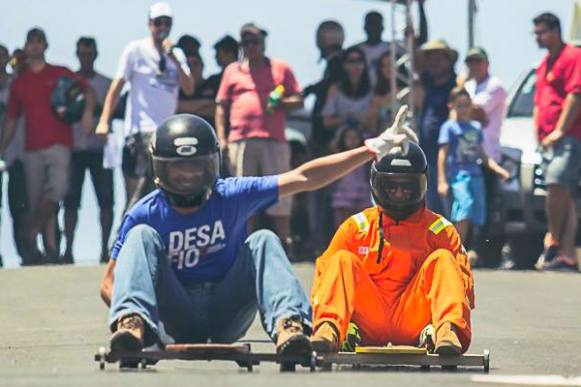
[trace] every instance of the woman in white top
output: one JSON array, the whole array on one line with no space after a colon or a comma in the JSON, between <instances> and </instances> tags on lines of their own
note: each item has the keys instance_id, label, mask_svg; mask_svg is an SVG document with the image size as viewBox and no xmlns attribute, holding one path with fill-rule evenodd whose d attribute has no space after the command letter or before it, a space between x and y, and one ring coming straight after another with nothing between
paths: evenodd
<instances>
[{"instance_id":1,"label":"woman in white top","mask_svg":"<svg viewBox=\"0 0 581 387\"><path fill-rule=\"evenodd\" d=\"M349 48L343 53L342 68L342 73L339 81L338 81L329 88L325 105L322 112L323 120L323 125L326 129L335 133L339 129L346 127L357 128L363 132L367 132L370 128L369 123L369 111L371 104L373 95L368 76L366 61L363 51L359 48L354 46Z\"/></svg>"}]
</instances>

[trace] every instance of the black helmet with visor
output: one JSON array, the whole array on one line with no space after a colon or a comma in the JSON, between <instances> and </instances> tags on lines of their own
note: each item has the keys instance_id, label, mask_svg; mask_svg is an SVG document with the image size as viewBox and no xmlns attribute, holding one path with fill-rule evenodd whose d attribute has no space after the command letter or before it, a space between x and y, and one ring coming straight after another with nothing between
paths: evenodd
<instances>
[{"instance_id":1,"label":"black helmet with visor","mask_svg":"<svg viewBox=\"0 0 581 387\"><path fill-rule=\"evenodd\" d=\"M201 206L208 200L212 193L220 170L220 153L219 144L212 126L202 118L191 114L178 114L167 119L159 125L151 141L150 150L154 180L155 184L165 193L171 205L183 208L189 208Z\"/></svg>"},{"instance_id":2,"label":"black helmet with visor","mask_svg":"<svg viewBox=\"0 0 581 387\"><path fill-rule=\"evenodd\" d=\"M423 206L427 188L427 161L423 151L417 144L410 142L407 154L398 153L388 155L374 162L371 167L370 179L372 194L375 202L381 210L393 219L399 221L407 218Z\"/></svg>"}]
</instances>

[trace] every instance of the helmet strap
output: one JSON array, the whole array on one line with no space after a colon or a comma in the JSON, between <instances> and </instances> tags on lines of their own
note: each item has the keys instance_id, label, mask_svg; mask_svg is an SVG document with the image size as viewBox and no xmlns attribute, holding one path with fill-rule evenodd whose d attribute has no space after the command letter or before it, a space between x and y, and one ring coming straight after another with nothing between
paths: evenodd
<instances>
[{"instance_id":1,"label":"helmet strap","mask_svg":"<svg viewBox=\"0 0 581 387\"><path fill-rule=\"evenodd\" d=\"M382 211L379 211L379 222L378 226L379 240L378 254L376 262L378 264L382 262L382 257L384 244L384 240L383 219L383 215Z\"/></svg>"}]
</instances>

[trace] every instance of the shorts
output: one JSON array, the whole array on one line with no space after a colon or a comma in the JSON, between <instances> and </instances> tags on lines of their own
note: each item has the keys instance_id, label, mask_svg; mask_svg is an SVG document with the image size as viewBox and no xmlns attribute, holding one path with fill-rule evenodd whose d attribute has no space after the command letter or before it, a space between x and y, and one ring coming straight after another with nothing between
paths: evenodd
<instances>
[{"instance_id":1,"label":"shorts","mask_svg":"<svg viewBox=\"0 0 581 387\"><path fill-rule=\"evenodd\" d=\"M260 176L277 175L289 171L291 154L289 144L272 139L251 138L230 143L228 144L228 156L231 173L235 176ZM280 198L278 203L268 208L266 213L271 216L290 216L292 203L292 198L291 197Z\"/></svg>"},{"instance_id":2,"label":"shorts","mask_svg":"<svg viewBox=\"0 0 581 387\"><path fill-rule=\"evenodd\" d=\"M138 178L148 176L150 175L149 150L148 150L150 141L153 134L153 133L137 133L126 138L122 156L122 170L125 176L132 178Z\"/></svg>"},{"instance_id":3,"label":"shorts","mask_svg":"<svg viewBox=\"0 0 581 387\"><path fill-rule=\"evenodd\" d=\"M545 185L560 185L568 187L574 197L576 195L581 173L581 141L575 137L571 136L566 136L553 146L551 150L542 150L543 161L541 165L544 173L545 181Z\"/></svg>"},{"instance_id":4,"label":"shorts","mask_svg":"<svg viewBox=\"0 0 581 387\"><path fill-rule=\"evenodd\" d=\"M47 199L55 203L59 203L65 197L68 188L71 153L69 147L59 144L55 144L48 148L39 150L29 151L25 151L23 159L28 197L29 209L32 213L36 210L42 199Z\"/></svg>"},{"instance_id":5,"label":"shorts","mask_svg":"<svg viewBox=\"0 0 581 387\"><path fill-rule=\"evenodd\" d=\"M451 221L458 222L465 220L469 220L473 225L481 226L485 223L486 217L486 204L484 180L482 176L473 176L468 173L460 170L450 181L452 196Z\"/></svg>"},{"instance_id":6,"label":"shorts","mask_svg":"<svg viewBox=\"0 0 581 387\"><path fill-rule=\"evenodd\" d=\"M71 154L71 166L69 182L69 189L64 201L64 208L76 210L80 207L82 191L85 177L85 170L89 170L100 209L111 209L114 204L113 179L113 170L103 168L103 151L78 151Z\"/></svg>"}]
</instances>

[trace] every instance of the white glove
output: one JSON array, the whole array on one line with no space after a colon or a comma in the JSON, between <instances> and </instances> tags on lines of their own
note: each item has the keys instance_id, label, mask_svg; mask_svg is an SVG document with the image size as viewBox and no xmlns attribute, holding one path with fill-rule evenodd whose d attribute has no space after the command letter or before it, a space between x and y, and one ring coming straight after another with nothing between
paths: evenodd
<instances>
[{"instance_id":1,"label":"white glove","mask_svg":"<svg viewBox=\"0 0 581 387\"><path fill-rule=\"evenodd\" d=\"M407 154L409 147L409 142L418 143L418 139L415 133L405 122L408 110L408 105L403 105L399 110L391 127L387 128L384 132L377 137L366 140L365 144L370 151L375 154L378 160L389 154L393 154L402 153L403 155Z\"/></svg>"}]
</instances>

